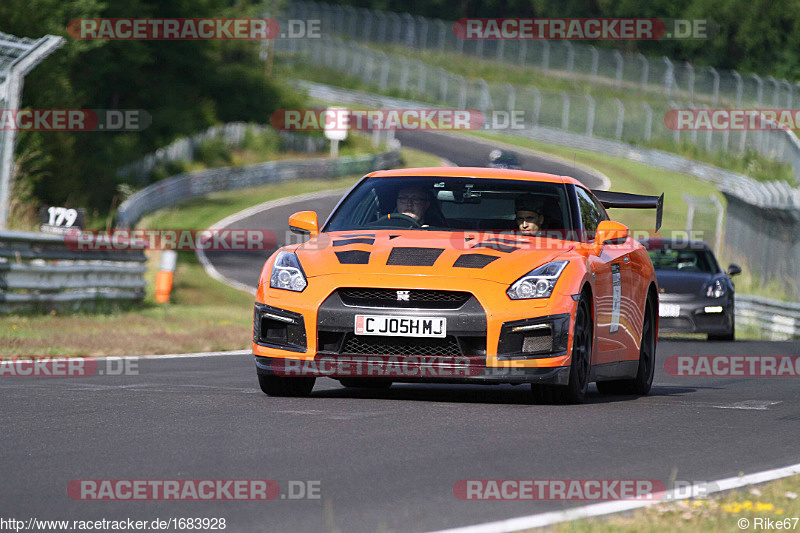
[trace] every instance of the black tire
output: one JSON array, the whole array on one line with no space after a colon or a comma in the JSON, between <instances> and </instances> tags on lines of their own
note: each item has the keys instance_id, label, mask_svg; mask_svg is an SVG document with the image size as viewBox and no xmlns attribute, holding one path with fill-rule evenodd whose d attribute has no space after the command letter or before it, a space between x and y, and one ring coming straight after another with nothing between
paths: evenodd
<instances>
[{"instance_id":1,"label":"black tire","mask_svg":"<svg viewBox=\"0 0 800 533\"><path fill-rule=\"evenodd\" d=\"M732 315L731 322L731 326L730 331L726 333L721 335L717 335L709 334L707 338L710 341L735 341L735 315Z\"/></svg>"},{"instance_id":2,"label":"black tire","mask_svg":"<svg viewBox=\"0 0 800 533\"><path fill-rule=\"evenodd\" d=\"M567 385L547 385L531 384L534 401L541 404L578 404L583 402L587 391L590 370L593 339L592 317L587 296L584 293L579 301L576 311L573 339L572 361L570 367L569 381Z\"/></svg>"},{"instance_id":3,"label":"black tire","mask_svg":"<svg viewBox=\"0 0 800 533\"><path fill-rule=\"evenodd\" d=\"M388 380L376 379L342 378L338 380L344 387L351 388L383 389L387 389L392 386L392 381Z\"/></svg>"},{"instance_id":4,"label":"black tire","mask_svg":"<svg viewBox=\"0 0 800 533\"><path fill-rule=\"evenodd\" d=\"M640 358L636 377L632 379L605 381L599 381L595 384L601 394L620 394L643 395L648 394L651 388L654 375L656 354L656 347L654 313L654 304L648 299L645 311L640 349Z\"/></svg>"},{"instance_id":5,"label":"black tire","mask_svg":"<svg viewBox=\"0 0 800 533\"><path fill-rule=\"evenodd\" d=\"M306 397L310 395L315 383L315 377L285 377L270 375L262 375L258 374L258 379L261 390L266 394L270 396L287 397Z\"/></svg>"}]
</instances>

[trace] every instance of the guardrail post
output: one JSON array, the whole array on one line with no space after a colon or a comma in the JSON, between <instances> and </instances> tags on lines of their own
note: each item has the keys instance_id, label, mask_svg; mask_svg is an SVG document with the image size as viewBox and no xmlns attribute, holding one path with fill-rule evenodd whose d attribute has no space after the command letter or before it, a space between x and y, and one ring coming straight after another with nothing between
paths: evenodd
<instances>
[{"instance_id":1,"label":"guardrail post","mask_svg":"<svg viewBox=\"0 0 800 533\"><path fill-rule=\"evenodd\" d=\"M676 128L673 132L673 139L676 144L680 142L680 130ZM673 101L671 99L668 103L672 109L678 109L678 108L677 104Z\"/></svg>"},{"instance_id":2,"label":"guardrail post","mask_svg":"<svg viewBox=\"0 0 800 533\"><path fill-rule=\"evenodd\" d=\"M364 42L371 42L372 32L373 18L373 14L371 10L360 8L359 10L363 15L365 19L364 21L362 34Z\"/></svg>"},{"instance_id":3,"label":"guardrail post","mask_svg":"<svg viewBox=\"0 0 800 533\"><path fill-rule=\"evenodd\" d=\"M695 70L693 66L688 61L684 62L684 67L688 72L689 79L688 84L689 101L693 102L694 98L695 78Z\"/></svg>"},{"instance_id":4,"label":"guardrail post","mask_svg":"<svg viewBox=\"0 0 800 533\"><path fill-rule=\"evenodd\" d=\"M527 40L519 40L518 65L524 65L526 61L527 47Z\"/></svg>"},{"instance_id":5,"label":"guardrail post","mask_svg":"<svg viewBox=\"0 0 800 533\"><path fill-rule=\"evenodd\" d=\"M447 78L447 74L448 74L446 70L442 68L438 68L440 76L440 101L446 102L447 98L447 91L448 87Z\"/></svg>"},{"instance_id":6,"label":"guardrail post","mask_svg":"<svg viewBox=\"0 0 800 533\"><path fill-rule=\"evenodd\" d=\"M666 63L667 67L664 79L664 94L667 98L671 97L672 87L674 80L674 68L672 63L669 58L663 55L662 60Z\"/></svg>"},{"instance_id":7,"label":"guardrail post","mask_svg":"<svg viewBox=\"0 0 800 533\"><path fill-rule=\"evenodd\" d=\"M777 109L779 106L779 93L780 89L779 87L779 83L774 77L770 75L765 78L773 85L773 99L772 104L774 109Z\"/></svg>"},{"instance_id":8,"label":"guardrail post","mask_svg":"<svg viewBox=\"0 0 800 533\"><path fill-rule=\"evenodd\" d=\"M438 35L438 48L440 52L444 52L445 48L446 40L446 26L443 21L437 19Z\"/></svg>"},{"instance_id":9,"label":"guardrail post","mask_svg":"<svg viewBox=\"0 0 800 533\"><path fill-rule=\"evenodd\" d=\"M570 102L569 95L564 91L561 92L562 100L562 110L561 125L561 129L567 131L569 124L570 106Z\"/></svg>"},{"instance_id":10,"label":"guardrail post","mask_svg":"<svg viewBox=\"0 0 800 533\"><path fill-rule=\"evenodd\" d=\"M592 57L591 70L591 85L594 86L596 82L599 66L599 53L597 49L593 46L588 46Z\"/></svg>"},{"instance_id":11,"label":"guardrail post","mask_svg":"<svg viewBox=\"0 0 800 533\"><path fill-rule=\"evenodd\" d=\"M617 140L621 140L623 132L624 122L624 114L625 110L624 106L618 98L614 98L615 102L617 106L617 116L615 136Z\"/></svg>"},{"instance_id":12,"label":"guardrail post","mask_svg":"<svg viewBox=\"0 0 800 533\"><path fill-rule=\"evenodd\" d=\"M481 87L481 91L480 110L483 112L494 108L494 106L489 89L487 82L484 79L480 78L477 81Z\"/></svg>"},{"instance_id":13,"label":"guardrail post","mask_svg":"<svg viewBox=\"0 0 800 533\"><path fill-rule=\"evenodd\" d=\"M636 55L642 64L641 85L641 89L644 91L647 87L649 75L649 61L643 54L639 53Z\"/></svg>"},{"instance_id":14,"label":"guardrail post","mask_svg":"<svg viewBox=\"0 0 800 533\"><path fill-rule=\"evenodd\" d=\"M399 86L401 92L404 93L407 91L407 87L410 67L410 61L406 56L401 56L401 60L402 64L400 78Z\"/></svg>"},{"instance_id":15,"label":"guardrail post","mask_svg":"<svg viewBox=\"0 0 800 533\"><path fill-rule=\"evenodd\" d=\"M402 16L406 23L405 42L406 46L411 47L415 46L416 35L415 18L410 14L406 12Z\"/></svg>"},{"instance_id":16,"label":"guardrail post","mask_svg":"<svg viewBox=\"0 0 800 533\"><path fill-rule=\"evenodd\" d=\"M496 59L501 62L503 62L504 55L505 41L506 40L501 39L497 42L496 55Z\"/></svg>"},{"instance_id":17,"label":"guardrail post","mask_svg":"<svg viewBox=\"0 0 800 533\"><path fill-rule=\"evenodd\" d=\"M456 76L459 81L459 94L458 109L465 109L467 104L467 83L466 79L462 76Z\"/></svg>"},{"instance_id":18,"label":"guardrail post","mask_svg":"<svg viewBox=\"0 0 800 533\"><path fill-rule=\"evenodd\" d=\"M506 109L509 111L513 111L516 106L516 91L513 85L507 82L504 86L507 92L507 105Z\"/></svg>"},{"instance_id":19,"label":"guardrail post","mask_svg":"<svg viewBox=\"0 0 800 533\"><path fill-rule=\"evenodd\" d=\"M543 50L542 57L542 69L546 75L549 71L550 55L550 42L545 40L546 41L541 41L542 46Z\"/></svg>"},{"instance_id":20,"label":"guardrail post","mask_svg":"<svg viewBox=\"0 0 800 533\"><path fill-rule=\"evenodd\" d=\"M376 11L375 14L379 21L378 28L378 42L382 43L386 43L387 29L387 16L384 12L380 11Z\"/></svg>"},{"instance_id":21,"label":"guardrail post","mask_svg":"<svg viewBox=\"0 0 800 533\"><path fill-rule=\"evenodd\" d=\"M574 65L574 48L572 44L568 41L563 41L563 43L567 49L567 71L570 75L573 73Z\"/></svg>"},{"instance_id":22,"label":"guardrail post","mask_svg":"<svg viewBox=\"0 0 800 533\"><path fill-rule=\"evenodd\" d=\"M595 115L595 101L590 94L585 94L588 104L587 116L586 131L586 135L593 136L593 130Z\"/></svg>"},{"instance_id":23,"label":"guardrail post","mask_svg":"<svg viewBox=\"0 0 800 533\"><path fill-rule=\"evenodd\" d=\"M386 91L388 84L389 70L390 64L389 57L384 53L380 53L380 57L382 58L381 71L379 85L381 91Z\"/></svg>"},{"instance_id":24,"label":"guardrail post","mask_svg":"<svg viewBox=\"0 0 800 533\"><path fill-rule=\"evenodd\" d=\"M401 17L397 14L393 12L389 12L388 16L391 20L392 30L392 36L391 40L392 44L400 44L400 35L401 31L402 21Z\"/></svg>"},{"instance_id":25,"label":"guardrail post","mask_svg":"<svg viewBox=\"0 0 800 533\"><path fill-rule=\"evenodd\" d=\"M785 79L781 79L781 85L785 86L787 90L787 101L786 108L791 110L793 101L793 86Z\"/></svg>"},{"instance_id":26,"label":"guardrail post","mask_svg":"<svg viewBox=\"0 0 800 533\"><path fill-rule=\"evenodd\" d=\"M613 53L615 60L616 64L615 81L615 87L617 90L621 90L622 80L623 79L624 61L622 54L618 51L614 49Z\"/></svg>"},{"instance_id":27,"label":"guardrail post","mask_svg":"<svg viewBox=\"0 0 800 533\"><path fill-rule=\"evenodd\" d=\"M423 50L427 48L428 26L427 19L421 16L418 16L417 19L420 29L419 33L419 37L417 41L419 49Z\"/></svg>"},{"instance_id":28,"label":"guardrail post","mask_svg":"<svg viewBox=\"0 0 800 533\"><path fill-rule=\"evenodd\" d=\"M528 87L529 90L534 93L534 106L532 118L532 126L538 126L539 119L541 108L541 104L542 100L540 91L534 87Z\"/></svg>"},{"instance_id":29,"label":"guardrail post","mask_svg":"<svg viewBox=\"0 0 800 533\"><path fill-rule=\"evenodd\" d=\"M426 82L427 68L425 64L421 61L417 60L418 68L418 77L417 94L425 94L426 90Z\"/></svg>"},{"instance_id":30,"label":"guardrail post","mask_svg":"<svg viewBox=\"0 0 800 533\"><path fill-rule=\"evenodd\" d=\"M644 104L646 116L644 134L645 141L650 141L652 133L653 111L651 107L645 102Z\"/></svg>"}]
</instances>

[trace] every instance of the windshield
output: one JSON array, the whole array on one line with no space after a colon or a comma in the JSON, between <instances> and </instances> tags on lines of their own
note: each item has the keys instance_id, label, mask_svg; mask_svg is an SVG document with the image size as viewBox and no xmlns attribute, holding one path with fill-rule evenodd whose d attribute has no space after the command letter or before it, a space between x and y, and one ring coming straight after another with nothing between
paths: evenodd
<instances>
[{"instance_id":1,"label":"windshield","mask_svg":"<svg viewBox=\"0 0 800 533\"><path fill-rule=\"evenodd\" d=\"M572 229L565 184L461 177L376 177L365 180L342 202L331 216L323 231L337 231L396 228L443 231L460 231L469 230L503 232L520 231L522 220L533 219L537 222L536 235L547 230L565 232Z\"/></svg>"},{"instance_id":2,"label":"windshield","mask_svg":"<svg viewBox=\"0 0 800 533\"><path fill-rule=\"evenodd\" d=\"M650 256L655 270L663 270L702 273L715 273L719 272L719 268L713 255L709 250L698 250L672 249L663 247L657 250L648 251Z\"/></svg>"}]
</instances>

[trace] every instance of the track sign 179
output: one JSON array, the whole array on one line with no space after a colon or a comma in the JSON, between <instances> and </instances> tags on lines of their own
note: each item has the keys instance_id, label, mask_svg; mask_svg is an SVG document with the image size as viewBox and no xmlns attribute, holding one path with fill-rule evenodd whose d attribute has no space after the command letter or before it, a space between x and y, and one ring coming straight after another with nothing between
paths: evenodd
<instances>
[{"instance_id":1,"label":"track sign 179","mask_svg":"<svg viewBox=\"0 0 800 533\"><path fill-rule=\"evenodd\" d=\"M84 224L85 209L79 209L51 206L40 207L40 230L44 232L57 233L65 233L70 230L75 229L82 229Z\"/></svg>"}]
</instances>

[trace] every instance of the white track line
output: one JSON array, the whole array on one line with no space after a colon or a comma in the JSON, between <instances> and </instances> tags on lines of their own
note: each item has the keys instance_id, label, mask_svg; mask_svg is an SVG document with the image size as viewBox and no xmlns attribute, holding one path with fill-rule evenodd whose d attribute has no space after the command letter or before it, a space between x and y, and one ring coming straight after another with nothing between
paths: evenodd
<instances>
[{"instance_id":1,"label":"white track line","mask_svg":"<svg viewBox=\"0 0 800 533\"><path fill-rule=\"evenodd\" d=\"M476 525L437 531L432 533L503 533L550 526L559 523L580 519L603 516L647 507L668 501L686 499L685 494L712 494L776 480L800 474L800 463L784 467L741 476L728 478L707 483L683 487L678 491L667 491L662 499L643 501L614 501L591 504L563 511L550 512Z\"/></svg>"},{"instance_id":2,"label":"white track line","mask_svg":"<svg viewBox=\"0 0 800 533\"><path fill-rule=\"evenodd\" d=\"M235 213L213 224L208 230L221 230L229 225L254 215L262 211L295 203L319 199L331 196L342 196L349 188L322 191L268 201ZM208 259L203 249L196 249L196 255L207 274L213 278L232 287L252 294L256 294L256 288L227 277L220 273Z\"/></svg>"}]
</instances>

